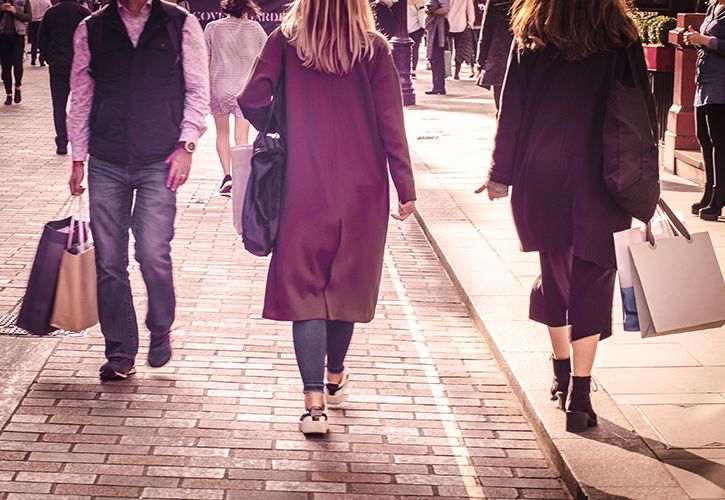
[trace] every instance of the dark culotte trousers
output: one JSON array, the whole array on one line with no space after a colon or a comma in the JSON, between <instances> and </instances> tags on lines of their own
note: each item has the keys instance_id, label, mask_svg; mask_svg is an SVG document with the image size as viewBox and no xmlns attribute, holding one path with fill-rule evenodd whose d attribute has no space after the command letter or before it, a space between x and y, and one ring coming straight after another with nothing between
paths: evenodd
<instances>
[{"instance_id":1,"label":"dark culotte trousers","mask_svg":"<svg viewBox=\"0 0 725 500\"><path fill-rule=\"evenodd\" d=\"M551 327L559 327L571 325L571 342L593 335L601 334L600 341L612 335L612 316L613 298L616 270L607 269L573 255L573 248L569 248L551 252L540 252L541 274L534 284L530 295L530 319Z\"/></svg>"}]
</instances>

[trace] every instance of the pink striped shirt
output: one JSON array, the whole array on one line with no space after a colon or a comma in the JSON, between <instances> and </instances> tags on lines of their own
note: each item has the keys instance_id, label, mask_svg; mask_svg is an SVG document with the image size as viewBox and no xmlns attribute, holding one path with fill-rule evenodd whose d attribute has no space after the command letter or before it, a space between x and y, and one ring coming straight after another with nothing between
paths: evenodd
<instances>
[{"instance_id":1,"label":"pink striped shirt","mask_svg":"<svg viewBox=\"0 0 725 500\"><path fill-rule=\"evenodd\" d=\"M209 111L208 57L203 32L196 16L188 15L184 24L182 34L182 61L186 92L184 103L184 110L179 141L196 141L203 135L207 128L205 121ZM71 105L67 120L68 135L72 148L72 161L84 161L88 158L89 131L89 121L94 92L94 81L90 74L90 63L91 57L88 41L87 20L83 20L74 34L74 55L71 73ZM147 0L139 15L134 15L118 1L118 11L133 45L137 46L141 35L151 13L152 0Z\"/></svg>"}]
</instances>

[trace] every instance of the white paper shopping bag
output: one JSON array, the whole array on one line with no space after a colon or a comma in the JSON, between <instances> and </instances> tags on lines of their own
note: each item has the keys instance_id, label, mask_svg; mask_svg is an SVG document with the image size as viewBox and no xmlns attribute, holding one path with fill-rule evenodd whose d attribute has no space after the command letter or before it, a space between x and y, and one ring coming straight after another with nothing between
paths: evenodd
<instances>
[{"instance_id":1,"label":"white paper shopping bag","mask_svg":"<svg viewBox=\"0 0 725 500\"><path fill-rule=\"evenodd\" d=\"M242 214L244 203L244 198L251 169L251 164L250 162L253 150L252 144L232 147L232 204L233 220L234 226L238 234L242 236Z\"/></svg>"},{"instance_id":2,"label":"white paper shopping bag","mask_svg":"<svg viewBox=\"0 0 725 500\"><path fill-rule=\"evenodd\" d=\"M708 232L690 234L665 204L661 201L678 235L658 238L648 233L646 242L629 245L633 266L632 275L641 335L646 337L719 327L725 324L725 282Z\"/></svg>"}]
</instances>

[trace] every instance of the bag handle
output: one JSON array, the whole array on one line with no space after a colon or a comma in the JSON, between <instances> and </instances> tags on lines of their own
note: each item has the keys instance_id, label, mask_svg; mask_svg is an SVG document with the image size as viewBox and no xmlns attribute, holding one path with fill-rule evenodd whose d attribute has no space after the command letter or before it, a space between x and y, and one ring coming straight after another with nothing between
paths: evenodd
<instances>
[{"instance_id":1,"label":"bag handle","mask_svg":"<svg viewBox=\"0 0 725 500\"><path fill-rule=\"evenodd\" d=\"M279 101L283 98L285 78L286 78L286 56L288 45L286 38L280 34L282 41L282 55L280 76L272 98L272 102L270 108L266 123L262 131L262 136L266 136L268 133L272 122L276 114L279 109L280 103ZM278 126L282 127L279 123Z\"/></svg>"},{"instance_id":2,"label":"bag handle","mask_svg":"<svg viewBox=\"0 0 725 500\"><path fill-rule=\"evenodd\" d=\"M666 216L671 226L675 231L675 236L681 236L685 238L689 241L692 241L692 236L679 218L675 214L662 198L660 198L657 203L658 208L662 210ZM655 246L655 238L652 231L652 225L651 221L646 224L646 238L651 246Z\"/></svg>"},{"instance_id":3,"label":"bag handle","mask_svg":"<svg viewBox=\"0 0 725 500\"><path fill-rule=\"evenodd\" d=\"M78 196L73 196L70 203L71 216L68 237L66 246L66 250L70 250L72 248L73 236L75 232L75 226L78 225L78 239L80 251L82 252L86 250L86 243L87 239L84 208L82 198L79 194ZM76 204L77 206L76 210L73 209Z\"/></svg>"}]
</instances>

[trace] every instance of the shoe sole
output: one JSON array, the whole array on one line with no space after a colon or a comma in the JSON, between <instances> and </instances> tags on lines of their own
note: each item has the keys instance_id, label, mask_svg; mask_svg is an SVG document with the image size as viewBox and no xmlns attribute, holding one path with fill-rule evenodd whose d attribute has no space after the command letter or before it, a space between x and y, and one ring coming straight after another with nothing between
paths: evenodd
<instances>
[{"instance_id":1,"label":"shoe sole","mask_svg":"<svg viewBox=\"0 0 725 500\"><path fill-rule=\"evenodd\" d=\"M133 367L127 372L106 371L102 371L98 374L103 381L110 380L125 380L131 375L135 375L136 371L135 367Z\"/></svg>"},{"instance_id":2,"label":"shoe sole","mask_svg":"<svg viewBox=\"0 0 725 500\"><path fill-rule=\"evenodd\" d=\"M325 400L327 404L332 405L338 405L346 401L347 398L346 391L349 385L350 381L349 377L347 373L345 373L341 384L338 389L334 395L330 395L328 391L327 387L325 387Z\"/></svg>"},{"instance_id":3,"label":"shoe sole","mask_svg":"<svg viewBox=\"0 0 725 500\"><path fill-rule=\"evenodd\" d=\"M719 218L721 214L704 214L700 212L699 216L702 220L709 221L718 221Z\"/></svg>"},{"instance_id":4,"label":"shoe sole","mask_svg":"<svg viewBox=\"0 0 725 500\"><path fill-rule=\"evenodd\" d=\"M220 195L231 196L232 186L231 182L227 182L229 183L225 183L219 190Z\"/></svg>"},{"instance_id":5,"label":"shoe sole","mask_svg":"<svg viewBox=\"0 0 725 500\"><path fill-rule=\"evenodd\" d=\"M329 430L329 423L325 420L320 420L316 421L310 420L306 420L299 423L299 429L302 433L306 435L311 434L327 434Z\"/></svg>"}]
</instances>

